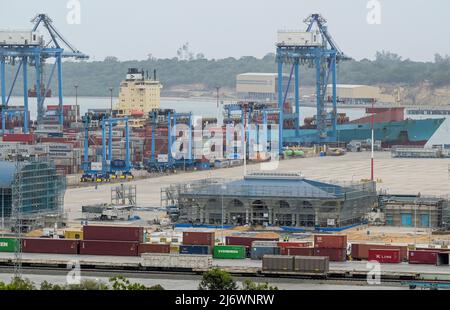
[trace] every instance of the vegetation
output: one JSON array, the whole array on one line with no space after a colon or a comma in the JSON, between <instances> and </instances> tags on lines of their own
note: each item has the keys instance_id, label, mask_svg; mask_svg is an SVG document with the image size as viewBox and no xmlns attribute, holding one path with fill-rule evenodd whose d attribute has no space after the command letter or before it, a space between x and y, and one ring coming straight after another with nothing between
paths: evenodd
<instances>
[{"instance_id":1,"label":"vegetation","mask_svg":"<svg viewBox=\"0 0 450 310\"><path fill-rule=\"evenodd\" d=\"M153 286L148 286L138 283L133 283L123 276L117 276L109 278L109 284L104 282L88 279L82 280L80 284L53 284L47 281L43 281L40 285L39 289L42 290L165 290L162 286L158 284ZM200 290L238 290L239 287L234 279L229 273L218 268L214 268L204 273L198 288ZM35 284L28 279L22 278L13 278L10 283L6 284L0 281L0 290L37 290ZM245 280L242 284L242 290L256 291L269 290L278 290L277 286L272 286L267 283L256 283L250 280Z\"/></svg>"},{"instance_id":2,"label":"vegetation","mask_svg":"<svg viewBox=\"0 0 450 310\"><path fill-rule=\"evenodd\" d=\"M49 283L48 281L45 281L40 284L40 290L165 290L160 284L148 287L139 283L131 283L129 280L122 276L117 276L109 279L110 285L101 281L91 280L90 279L82 280L80 284L65 284L61 285ZM28 279L18 278L13 278L11 282L7 284L0 282L0 290L36 290L35 284Z\"/></svg>"},{"instance_id":3,"label":"vegetation","mask_svg":"<svg viewBox=\"0 0 450 310\"><path fill-rule=\"evenodd\" d=\"M229 273L222 270L218 268L214 268L204 273L201 281L199 285L199 290L237 290L238 287L235 281Z\"/></svg>"},{"instance_id":4,"label":"vegetation","mask_svg":"<svg viewBox=\"0 0 450 310\"><path fill-rule=\"evenodd\" d=\"M75 92L74 85L79 85L78 94L82 96L109 96L109 87L113 87L117 96L119 84L123 79L129 67L141 68L153 75L153 69L157 70L158 79L163 83L165 89L175 86L186 84L203 84L207 90L211 90L217 86L234 88L236 75L245 72L276 72L275 56L272 52L261 58L248 56L237 59L232 57L221 59L206 59L203 54L190 52L187 42L177 52L177 57L169 59L158 59L149 54L148 60L138 61L119 61L116 57L110 56L101 61L65 62L63 69L64 94L73 96ZM347 61L340 64L338 71L338 83L361 84L390 84L417 85L427 81L434 87L440 87L450 85L450 57L436 54L434 62L417 62L402 58L390 52L383 51L376 53L374 60ZM314 71L306 64L302 69L302 85L314 85ZM14 93L17 95L21 94L21 87L16 87ZM12 68L8 67L7 76L13 76ZM56 95L57 87L54 83L51 87ZM51 67L47 66L44 71L49 74ZM30 70L30 78L35 71ZM290 72L287 67L285 72Z\"/></svg>"},{"instance_id":5,"label":"vegetation","mask_svg":"<svg viewBox=\"0 0 450 310\"><path fill-rule=\"evenodd\" d=\"M201 281L199 285L199 290L237 290L239 289L237 284L231 275L227 272L217 268L214 268L204 273ZM267 283L256 283L252 281L247 279L242 284L242 290L260 291L263 290L278 290L278 288Z\"/></svg>"},{"instance_id":6,"label":"vegetation","mask_svg":"<svg viewBox=\"0 0 450 310\"><path fill-rule=\"evenodd\" d=\"M268 290L277 290L279 289L275 286L268 285L270 284L268 283L256 283L250 280L245 280L243 283L243 290L255 291Z\"/></svg>"},{"instance_id":7,"label":"vegetation","mask_svg":"<svg viewBox=\"0 0 450 310\"><path fill-rule=\"evenodd\" d=\"M28 279L24 279L16 277L14 277L9 284L6 284L2 282L0 282L0 290L32 290L36 289L36 288L33 283Z\"/></svg>"},{"instance_id":8,"label":"vegetation","mask_svg":"<svg viewBox=\"0 0 450 310\"><path fill-rule=\"evenodd\" d=\"M112 284L112 289L115 290L164 290L164 289L160 284L149 287L139 283L131 283L129 280L122 276L117 276L109 279Z\"/></svg>"}]
</instances>

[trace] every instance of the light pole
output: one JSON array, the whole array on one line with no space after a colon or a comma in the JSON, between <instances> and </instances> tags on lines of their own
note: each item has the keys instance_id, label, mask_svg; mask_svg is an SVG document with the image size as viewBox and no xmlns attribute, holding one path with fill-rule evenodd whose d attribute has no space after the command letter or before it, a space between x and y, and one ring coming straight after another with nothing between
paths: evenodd
<instances>
[{"instance_id":1,"label":"light pole","mask_svg":"<svg viewBox=\"0 0 450 310\"><path fill-rule=\"evenodd\" d=\"M79 111L78 104L78 85L76 85L78 84L74 85L75 91L75 100L76 108L75 123L78 123L78 115Z\"/></svg>"},{"instance_id":2,"label":"light pole","mask_svg":"<svg viewBox=\"0 0 450 310\"><path fill-rule=\"evenodd\" d=\"M221 187L222 191L221 208L221 229L222 243L224 243L224 193L226 189L226 185L223 184Z\"/></svg>"},{"instance_id":3,"label":"light pole","mask_svg":"<svg viewBox=\"0 0 450 310\"><path fill-rule=\"evenodd\" d=\"M214 87L216 88L216 92L217 104L217 110L219 107L219 93L220 87L218 86Z\"/></svg>"},{"instance_id":4,"label":"light pole","mask_svg":"<svg viewBox=\"0 0 450 310\"><path fill-rule=\"evenodd\" d=\"M217 115L217 124L219 124L219 118L220 114L219 109L219 93L220 87L218 86L214 87L216 88L216 97L217 103L216 101Z\"/></svg>"},{"instance_id":5,"label":"light pole","mask_svg":"<svg viewBox=\"0 0 450 310\"><path fill-rule=\"evenodd\" d=\"M112 119L113 114L112 116L113 108L113 88L111 87L109 88L110 94L110 116Z\"/></svg>"}]
</instances>

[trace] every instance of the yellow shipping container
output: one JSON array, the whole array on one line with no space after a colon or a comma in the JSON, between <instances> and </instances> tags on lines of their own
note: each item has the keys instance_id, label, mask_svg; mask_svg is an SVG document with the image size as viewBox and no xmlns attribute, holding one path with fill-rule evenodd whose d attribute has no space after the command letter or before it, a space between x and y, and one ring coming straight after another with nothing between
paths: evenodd
<instances>
[{"instance_id":1,"label":"yellow shipping container","mask_svg":"<svg viewBox=\"0 0 450 310\"><path fill-rule=\"evenodd\" d=\"M64 233L64 237L67 239L78 239L83 240L83 232L78 230L65 230Z\"/></svg>"},{"instance_id":2,"label":"yellow shipping container","mask_svg":"<svg viewBox=\"0 0 450 310\"><path fill-rule=\"evenodd\" d=\"M179 246L177 246L171 245L170 248L170 254L179 254Z\"/></svg>"}]
</instances>

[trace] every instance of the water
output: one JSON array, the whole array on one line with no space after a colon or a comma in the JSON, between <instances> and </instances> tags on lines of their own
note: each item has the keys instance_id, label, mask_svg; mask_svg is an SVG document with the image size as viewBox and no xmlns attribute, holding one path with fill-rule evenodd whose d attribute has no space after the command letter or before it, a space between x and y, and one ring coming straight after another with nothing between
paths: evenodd
<instances>
[{"instance_id":1,"label":"water","mask_svg":"<svg viewBox=\"0 0 450 310\"><path fill-rule=\"evenodd\" d=\"M217 117L219 113L216 100L207 99L161 98L161 108L166 109L175 109L177 112L184 113L192 112L194 116L211 117ZM408 117L416 119L445 117L446 120L431 138L426 146L437 144L450 144L450 116L416 115L408 115ZM109 109L111 100L109 97L78 97L78 103L80 107L81 116L90 109L100 108ZM347 114L351 120L365 116L365 108L355 107L349 108L338 108L338 112ZM316 113L316 107L300 107L300 120L302 124L306 117L313 117ZM29 98L29 107L32 120L36 119L37 103L36 98ZM9 105L23 105L23 97L11 97ZM58 97L46 98L45 104L58 104ZM64 104L75 104L75 97L64 97ZM117 98L113 98L113 103L119 102ZM225 101L224 104L231 103L231 101Z\"/></svg>"},{"instance_id":2,"label":"water","mask_svg":"<svg viewBox=\"0 0 450 310\"><path fill-rule=\"evenodd\" d=\"M194 116L211 117L217 117L218 113L217 103L216 100L208 99L195 99L173 98L161 98L161 108L166 109L174 109L180 113L185 113L192 112ZM111 99L108 97L78 97L78 103L81 115L85 113L90 109L109 109L111 105ZM344 109L339 109L340 112L346 113L352 119L364 116L365 108L346 108ZM305 117L313 117L316 113L316 108L312 107L301 107L300 112L300 118L302 123ZM37 102L36 98L29 98L29 106L31 118L35 120L37 113ZM11 97L9 105L23 106L23 97ZM58 105L58 97L53 97L51 98L46 98L45 105ZM74 105L76 101L75 97L64 97L64 104ZM113 98L113 106L118 102L118 98ZM236 101L223 101L225 105Z\"/></svg>"}]
</instances>

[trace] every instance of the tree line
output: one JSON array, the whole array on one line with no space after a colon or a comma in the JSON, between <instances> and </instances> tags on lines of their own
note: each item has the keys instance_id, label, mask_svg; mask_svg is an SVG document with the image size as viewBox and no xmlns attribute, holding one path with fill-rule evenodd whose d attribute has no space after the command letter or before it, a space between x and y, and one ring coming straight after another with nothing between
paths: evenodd
<instances>
[{"instance_id":1,"label":"tree line","mask_svg":"<svg viewBox=\"0 0 450 310\"><path fill-rule=\"evenodd\" d=\"M0 282L0 291L5 290L86 290L164 290L164 287L158 284L151 286L146 286L142 284L133 282L121 275L108 278L108 283L91 279L84 279L78 284L53 284L47 281L41 282L39 286L27 278L17 277L13 277L9 283ZM203 273L201 280L198 286L198 290L251 290L278 290L277 286L273 286L266 282L262 283L256 283L248 279L243 281L241 288L237 283L231 274L218 268L213 268Z\"/></svg>"},{"instance_id":2,"label":"tree line","mask_svg":"<svg viewBox=\"0 0 450 310\"><path fill-rule=\"evenodd\" d=\"M216 87L223 87L234 88L236 75L247 72L276 72L276 60L273 52L261 58L248 56L239 58L207 59L200 52L195 56L188 51L181 49L176 57L169 59L160 59L149 56L147 60L137 61L119 61L116 57L110 56L101 61L83 61L77 62L65 61L63 67L63 91L66 96L72 96L76 93L74 86L78 85L78 95L83 96L109 96L109 88L113 87L114 95L118 94L119 84L125 77L128 68L134 67L148 71L150 76L154 75L152 70L157 70L157 77L162 83L166 89L177 85L196 84L201 84L205 86L205 90L212 90ZM350 60L340 63L338 67L338 82L346 84L391 84L413 86L426 82L433 87L441 87L450 85L450 56L436 54L433 62L420 62L402 58L398 55L387 51L376 52L375 59ZM301 69L301 85L312 86L315 82L314 70L310 64L304 64ZM14 75L13 68L7 67L7 80L11 81ZM23 90L19 83L12 94L21 95ZM31 89L34 79L33 70L29 70L30 78L29 83ZM56 78L51 86L55 96L57 91ZM51 70L50 65L46 65L44 72L47 77ZM289 73L290 69L286 67L284 72ZM17 82L22 83L20 74Z\"/></svg>"}]
</instances>

